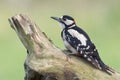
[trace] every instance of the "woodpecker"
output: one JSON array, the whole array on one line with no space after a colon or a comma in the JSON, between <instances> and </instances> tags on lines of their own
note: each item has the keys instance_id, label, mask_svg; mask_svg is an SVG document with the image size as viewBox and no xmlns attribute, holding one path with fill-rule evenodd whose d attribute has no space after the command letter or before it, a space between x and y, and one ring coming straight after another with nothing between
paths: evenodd
<instances>
[{"instance_id":1,"label":"woodpecker","mask_svg":"<svg viewBox=\"0 0 120 80\"><path fill-rule=\"evenodd\" d=\"M71 54L73 54L84 58L88 61L92 63L95 67L109 74L112 74L109 72L113 72L110 67L109 67L105 64L104 63L101 59L99 55L95 45L94 44L91 40L87 33L82 29L76 25L75 21L72 17L67 15L63 15L61 18L57 17L50 17L53 19L57 21L62 25L62 29L61 36L63 40L65 46L68 50L72 52Z\"/></svg>"}]
</instances>

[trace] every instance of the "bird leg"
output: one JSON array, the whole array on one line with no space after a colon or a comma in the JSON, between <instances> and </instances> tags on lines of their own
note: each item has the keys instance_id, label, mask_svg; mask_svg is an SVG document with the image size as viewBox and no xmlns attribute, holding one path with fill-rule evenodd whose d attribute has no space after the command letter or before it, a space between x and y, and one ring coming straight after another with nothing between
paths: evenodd
<instances>
[{"instance_id":1,"label":"bird leg","mask_svg":"<svg viewBox=\"0 0 120 80\"><path fill-rule=\"evenodd\" d=\"M75 53L73 53L69 50L63 50L64 54L65 52L66 57L66 61L67 61L72 64L71 61L71 56L69 55L75 55Z\"/></svg>"}]
</instances>

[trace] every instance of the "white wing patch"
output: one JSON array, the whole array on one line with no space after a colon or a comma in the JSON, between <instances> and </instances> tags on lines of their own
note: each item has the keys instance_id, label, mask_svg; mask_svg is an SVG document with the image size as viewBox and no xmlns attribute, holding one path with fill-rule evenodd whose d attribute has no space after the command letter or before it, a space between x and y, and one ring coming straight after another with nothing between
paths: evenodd
<instances>
[{"instance_id":1,"label":"white wing patch","mask_svg":"<svg viewBox=\"0 0 120 80\"><path fill-rule=\"evenodd\" d=\"M75 30L71 29L69 29L68 32L74 37L78 38L78 40L80 40L82 44L83 45L87 46L86 45L87 38L86 37Z\"/></svg>"}]
</instances>

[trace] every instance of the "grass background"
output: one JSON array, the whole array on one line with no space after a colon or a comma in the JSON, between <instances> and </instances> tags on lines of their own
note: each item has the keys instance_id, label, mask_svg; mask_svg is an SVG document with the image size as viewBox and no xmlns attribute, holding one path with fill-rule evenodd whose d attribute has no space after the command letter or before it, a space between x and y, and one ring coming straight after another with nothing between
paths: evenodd
<instances>
[{"instance_id":1,"label":"grass background","mask_svg":"<svg viewBox=\"0 0 120 80\"><path fill-rule=\"evenodd\" d=\"M12 29L9 24L7 19L17 14L22 13L28 14L40 27L57 46L63 49L65 49L64 48L60 35L61 29L58 24L58 23L51 19L50 20L50 16L60 16L65 14L73 16L75 18L77 25L81 26L89 35L97 47L101 57L104 62L115 69L115 70L120 71L120 21L120 0L51 0L4 0L0 0L0 80L23 80L24 78L24 70L23 63L26 57L26 51L20 40L18 38L16 34Z\"/></svg>"}]
</instances>

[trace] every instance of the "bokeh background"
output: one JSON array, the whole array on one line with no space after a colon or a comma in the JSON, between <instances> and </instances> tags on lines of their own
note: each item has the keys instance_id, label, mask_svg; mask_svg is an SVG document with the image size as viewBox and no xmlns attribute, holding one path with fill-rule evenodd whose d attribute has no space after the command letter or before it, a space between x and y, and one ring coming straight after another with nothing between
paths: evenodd
<instances>
[{"instance_id":1,"label":"bokeh background","mask_svg":"<svg viewBox=\"0 0 120 80\"><path fill-rule=\"evenodd\" d=\"M19 39L14 31L10 26L8 20L8 18L17 14L22 13L29 15L40 27L54 43L56 45L62 49L64 49L64 46L60 35L61 29L56 21L52 20L49 16L60 16L66 14L71 16L75 18L77 25L81 26L89 35L97 47L101 57L104 62L115 69L115 70L120 71L120 0L0 0L0 80L24 80L24 69L23 64L26 57L26 50Z\"/></svg>"}]
</instances>

